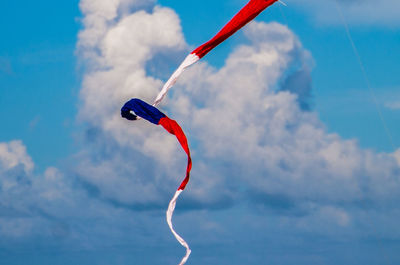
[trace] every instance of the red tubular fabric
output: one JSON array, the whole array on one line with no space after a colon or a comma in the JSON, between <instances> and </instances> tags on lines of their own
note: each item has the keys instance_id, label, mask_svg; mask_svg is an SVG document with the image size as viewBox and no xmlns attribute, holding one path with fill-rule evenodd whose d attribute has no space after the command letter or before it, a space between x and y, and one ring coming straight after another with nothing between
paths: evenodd
<instances>
[{"instance_id":1,"label":"red tubular fabric","mask_svg":"<svg viewBox=\"0 0 400 265\"><path fill-rule=\"evenodd\" d=\"M221 30L219 33L210 40L194 50L191 54L196 54L200 58L201 58L214 48L252 20L268 7L274 3L279 0L250 0L247 5L242 8Z\"/></svg>"},{"instance_id":2,"label":"red tubular fabric","mask_svg":"<svg viewBox=\"0 0 400 265\"><path fill-rule=\"evenodd\" d=\"M161 118L158 124L163 126L168 132L176 136L180 144L186 153L188 158L186 173L185 179L182 181L178 189L179 190L184 190L188 182L190 177L190 173L192 166L192 162L190 154L190 152L188 144L187 139L183 131L177 122L167 117L162 117L164 118Z\"/></svg>"}]
</instances>

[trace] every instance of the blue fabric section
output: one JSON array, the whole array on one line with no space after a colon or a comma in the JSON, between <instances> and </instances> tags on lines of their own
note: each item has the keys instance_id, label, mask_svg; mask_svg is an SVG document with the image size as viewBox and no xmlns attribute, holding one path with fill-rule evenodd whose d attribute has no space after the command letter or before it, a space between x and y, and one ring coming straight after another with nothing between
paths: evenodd
<instances>
[{"instance_id":1,"label":"blue fabric section","mask_svg":"<svg viewBox=\"0 0 400 265\"><path fill-rule=\"evenodd\" d=\"M132 111L138 116L149 121L150 122L158 125L159 122L161 118L166 117L166 115L161 112L156 108L149 104L139 99L135 98L133 98L124 104L124 105L121 109L121 116L129 120L136 120L137 117L130 112L131 111Z\"/></svg>"}]
</instances>

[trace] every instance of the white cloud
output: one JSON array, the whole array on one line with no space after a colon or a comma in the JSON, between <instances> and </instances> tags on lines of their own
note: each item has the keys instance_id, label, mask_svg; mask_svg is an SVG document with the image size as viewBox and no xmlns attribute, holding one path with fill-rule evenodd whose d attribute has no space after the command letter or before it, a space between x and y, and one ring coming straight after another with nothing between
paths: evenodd
<instances>
[{"instance_id":1,"label":"white cloud","mask_svg":"<svg viewBox=\"0 0 400 265\"><path fill-rule=\"evenodd\" d=\"M288 28L275 23L267 24L254 22L246 27L245 34L251 43L236 48L221 69L215 69L203 61L186 72L170 95L172 100L167 101L168 112L189 131L189 140L196 143L193 152L195 162L188 200L194 205L230 205L235 198L244 197L272 207L282 207L276 200L284 199L290 205L305 210L304 204L317 201L324 208L343 203L352 204L365 200L388 200L398 197L399 180L396 174L400 167L393 154L378 154L360 148L355 140L345 140L334 134L328 133L315 114L302 109L299 105L307 106L311 79L305 77L313 64L311 56L302 46L299 40ZM96 53L96 64L91 66L85 77L81 94L82 101L81 118L90 123L96 133L89 135L93 142L92 148L81 154L82 163L77 172L83 180L99 189L102 198L123 204L142 207L147 204L155 206L160 205L170 196L170 192L179 182L185 159L174 138L160 129L142 121L134 123L122 120L119 115L119 107L131 97L138 97L148 101L152 100L162 85L161 81L146 71L146 67L159 53L185 49L186 45L178 17L171 9L156 6L148 12L138 11L128 15L113 13L112 18L114 22L103 27L96 42L91 46L78 47L89 53ZM98 25L91 25L81 33L80 43L84 42L84 34ZM85 13L98 16L103 11L94 9ZM287 84L285 88L279 89L279 84ZM244 188L248 193L237 193ZM304 88L296 88L298 82Z\"/></svg>"},{"instance_id":2,"label":"white cloud","mask_svg":"<svg viewBox=\"0 0 400 265\"><path fill-rule=\"evenodd\" d=\"M100 137L98 141L95 133L89 136L96 143L91 151L82 153L82 166L78 167L78 173L84 181L99 188L103 198L112 200L125 204L137 205L148 204L161 205L171 194L178 184L179 177L183 176L184 168L178 171L179 166L185 159L174 137L165 133L161 128L157 128L142 121L133 123L121 119L119 109L125 101L134 96L150 101L162 85L162 81L150 75L145 69L158 54L163 54L166 59L175 60L176 49L183 51L187 46L183 36L179 18L172 9L156 6L147 12L141 10L130 14L110 16L115 20L105 28L103 32L98 32L97 46L84 45L86 41L87 35L91 36L91 28L101 28L97 25L90 25L82 31L78 47L82 54L97 54L89 59L89 70L85 77L81 93L82 105L80 113L81 119L91 124ZM82 10L87 14L99 16L101 12L93 8L89 10ZM96 152L102 152L108 159L98 159ZM214 200L203 198L203 202L210 203ZM198 195L204 192L199 190L195 193Z\"/></svg>"},{"instance_id":3,"label":"white cloud","mask_svg":"<svg viewBox=\"0 0 400 265\"><path fill-rule=\"evenodd\" d=\"M345 16L347 22L358 25L390 26L391 27L400 25L400 19L398 11L400 8L400 2L396 0L382 0L378 2L373 0L327 0L323 1L317 0L299 0L301 1L286 0L289 7L295 7L300 9L305 12L309 13L311 17L314 17L318 23L329 24L342 24L341 13ZM335 1L340 5L340 10L338 13Z\"/></svg>"},{"instance_id":4,"label":"white cloud","mask_svg":"<svg viewBox=\"0 0 400 265\"><path fill-rule=\"evenodd\" d=\"M400 189L399 166L393 154L378 154L360 148L355 140L344 140L335 134L327 133L322 124L314 113L302 111L299 107L296 95L283 91L278 92L274 89L275 85L291 65L302 65L309 57L295 36L286 27L276 24L253 23L246 29L246 34L252 42L252 45L238 47L229 57L223 69L211 69L204 64L189 71L180 83L182 87L176 88L174 99L170 102L172 114L178 113L179 120L185 121L186 127L191 128L207 158L224 161L237 169L236 177L240 184L246 183L250 190L249 194L256 194L255 198L269 198L276 196L282 196L296 203L311 201L318 201L322 204L351 203L364 200L390 200L400 195L396 190Z\"/></svg>"},{"instance_id":5,"label":"white cloud","mask_svg":"<svg viewBox=\"0 0 400 265\"><path fill-rule=\"evenodd\" d=\"M26 148L21 141L15 140L17 141L12 141L8 143L0 143L0 172L3 170L8 170L18 166L18 165L22 165L25 171L28 172L33 169L34 165L30 156L26 153Z\"/></svg>"},{"instance_id":6,"label":"white cloud","mask_svg":"<svg viewBox=\"0 0 400 265\"><path fill-rule=\"evenodd\" d=\"M129 210L116 207L93 196L74 178L72 173L67 170L63 171L52 167L48 168L41 174L35 174L31 169L33 163L25 151L25 147L21 141L0 144L0 160L3 164L0 169L0 248L12 248L16 238L22 242L39 240L45 238L49 246L55 242L48 239L67 239L75 245L78 241L81 247L89 247L102 243L97 242L101 237L108 236L110 224L116 222L121 226L134 225L141 227L136 223L140 218L133 219L132 214ZM147 216L140 217L146 220ZM120 238L125 237L122 233ZM4 154L8 155L6 160Z\"/></svg>"},{"instance_id":7,"label":"white cloud","mask_svg":"<svg viewBox=\"0 0 400 265\"><path fill-rule=\"evenodd\" d=\"M97 61L102 63L97 65L86 75L81 93L83 103L80 114L81 118L113 136L112 138L107 138L109 142L116 141L123 145L127 145L141 151L140 155L134 152L125 152L125 157L118 157L119 148L115 153L110 154L110 161L100 161L86 164L82 167L86 181L99 185L105 197L118 198L120 202L129 203L138 203L146 199L152 201L157 198L157 202L161 201L158 189L155 185L161 176L148 175L144 170L138 170L139 165L134 161L144 161L143 154L149 157L154 157L165 166L169 164L174 165L177 160L171 153L179 153L174 138L140 121L134 125L121 119L119 111L123 103L133 95L149 100L156 92L163 82L145 73L146 64L157 54L164 51L181 49L186 46L181 30L179 19L171 9L156 7L149 12L140 11L127 15L122 15L100 35L104 37L97 42L98 46L92 50L99 50ZM155 166L158 170L153 173L157 175L164 175L162 170ZM136 172L136 179L130 178L132 172ZM150 161L157 164L154 160L149 159L148 165L152 168ZM94 166L91 170L90 165Z\"/></svg>"},{"instance_id":8,"label":"white cloud","mask_svg":"<svg viewBox=\"0 0 400 265\"><path fill-rule=\"evenodd\" d=\"M86 39L86 33L93 28L97 28L97 23L85 28L80 35L80 41L79 50L84 53L98 52L95 60L96 64L90 69L84 79L83 88L81 92L82 105L80 115L85 121L95 124L100 124L107 131L123 130L120 134L119 140L130 127L119 118L119 108L129 96L134 95L149 100L157 91L161 85L161 81L146 74L145 68L147 63L159 52L181 49L186 46L181 30L179 19L175 13L170 9L156 6L151 12L139 11L129 15L123 16L99 33L102 37L97 39L95 48L81 43ZM123 139L125 141L130 141L131 136L140 137L136 132ZM140 136L143 140L148 131Z\"/></svg>"},{"instance_id":9,"label":"white cloud","mask_svg":"<svg viewBox=\"0 0 400 265\"><path fill-rule=\"evenodd\" d=\"M396 228L398 216L400 150L393 154L379 153L359 148L356 140L345 140L336 134L328 133L315 113L302 109L300 105L307 102L310 87L305 76L312 65L312 58L295 35L286 27L278 24L252 23L244 30L250 44L239 46L230 54L222 68L216 69L203 61L188 70L173 89L163 108L171 117L179 121L189 137L194 163L191 181L178 206L188 209L204 208L199 211L189 211L175 217L176 226L200 245L205 242L229 243L249 240L249 234L262 242L278 231L310 232L333 236L368 231L370 217L381 225ZM131 97L138 97L151 101L162 85L162 81L148 72L147 67L160 53L168 60L176 60L167 53L176 50L184 51L187 47L177 14L170 9L159 7L129 13L136 3L147 6L144 1L84 1L81 7L85 15L84 22L85 27L80 35L78 49L83 61L88 62L81 93L80 118L88 127L84 148L73 159L73 169L47 168L42 175L34 175L32 171L34 164L20 141L0 144L0 235L5 239L3 246L9 245L6 239L32 236L36 238L66 238L71 242L87 247L127 242L131 245L153 246L175 241L168 232L158 209L163 209L183 176L186 158L173 136L169 135L161 128L142 121L134 122L124 121L119 115L120 106ZM213 208L224 208L224 211L208 212ZM383 235L398 238L398 234L387 233ZM377 235L381 232L379 228L369 233ZM149 260L161 258L145 255ZM279 84L289 84L283 90ZM243 207L242 201L250 203ZM295 87L300 82L302 89Z\"/></svg>"}]
</instances>

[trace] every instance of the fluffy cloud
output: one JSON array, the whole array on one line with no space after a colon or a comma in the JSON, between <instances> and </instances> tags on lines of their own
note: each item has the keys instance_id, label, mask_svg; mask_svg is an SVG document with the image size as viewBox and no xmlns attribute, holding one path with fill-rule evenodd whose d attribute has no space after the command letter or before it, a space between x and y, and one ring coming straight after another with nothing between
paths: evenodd
<instances>
[{"instance_id":1,"label":"fluffy cloud","mask_svg":"<svg viewBox=\"0 0 400 265\"><path fill-rule=\"evenodd\" d=\"M250 43L239 46L230 54L222 68L216 70L204 61L188 70L167 99L166 111L182 123L192 144L194 162L193 177L182 204L185 208L226 208L243 199L262 209L285 215L300 214L318 218L329 216L340 226L348 226L353 218L347 209L367 202L370 207L399 198L399 169L398 154L380 154L358 148L356 140L343 140L337 134L328 133L309 106L312 59L295 35L287 27L274 23L255 23L250 24L244 32ZM177 14L173 10L142 1L81 1L81 8L85 16L83 20L84 28L79 36L78 52L86 67L82 88L79 119L87 124L86 147L72 159L78 164L67 173L51 167L39 178L32 175L33 163L21 142L1 143L0 148L0 162L3 175L3 193L9 204L8 209L31 216L50 216L56 220L72 218L85 205L94 211L82 215L83 221L92 218L104 210L113 211L111 205L128 210L162 209L184 173L185 157L173 137L156 127L141 121L133 123L119 118L119 108L129 97L139 97L151 102L163 83L149 68L159 57L176 62L176 54L184 57L187 47ZM32 220L25 226L16 224L8 230L17 234L24 229L32 230L37 220ZM17 207L10 198L25 193L29 199ZM11 173L13 168L22 168L16 173ZM57 211L61 204L64 211ZM68 174L78 178L66 178Z\"/></svg>"},{"instance_id":2,"label":"fluffy cloud","mask_svg":"<svg viewBox=\"0 0 400 265\"><path fill-rule=\"evenodd\" d=\"M33 216L29 216L29 206L25 203L30 201L32 194L31 192L27 192L32 184L32 179L29 177L32 173L34 165L31 158L26 152L26 148L21 141L12 141L10 142L0 143L0 222L0 233L4 238L25 236L33 231L33 226L41 219L37 215Z\"/></svg>"},{"instance_id":3,"label":"fluffy cloud","mask_svg":"<svg viewBox=\"0 0 400 265\"><path fill-rule=\"evenodd\" d=\"M252 23L245 32L250 41L252 45L240 46L229 56L224 67L220 69L211 69L205 64L189 72L181 82L181 87L176 89L171 105L170 111L178 114L179 119L185 121L185 125L192 130L206 159L221 161L235 168L229 177L229 183L236 179L238 185L248 187L248 198L271 207L294 207L313 202L323 205L355 204L368 201L391 200L399 198L400 172L399 165L394 154L378 154L368 150L360 149L356 141L341 139L338 135L326 132L325 128L314 113L300 109L299 98L305 94L296 94L285 91L277 91L275 87L293 65L306 65L309 56L293 33L285 27L278 24Z\"/></svg>"},{"instance_id":4,"label":"fluffy cloud","mask_svg":"<svg viewBox=\"0 0 400 265\"><path fill-rule=\"evenodd\" d=\"M18 166L21 165L25 172L29 172L33 169L34 165L30 156L26 153L26 148L21 141L13 141L8 143L0 143L0 172L5 170L9 170Z\"/></svg>"},{"instance_id":5,"label":"fluffy cloud","mask_svg":"<svg viewBox=\"0 0 400 265\"><path fill-rule=\"evenodd\" d=\"M326 1L310 0L306 0L296 1L289 0L285 1L290 6L294 6L308 13L315 18L318 23L337 24L342 24L341 14L342 12L348 22L353 24L364 25L387 26L398 26L400 23L400 19L398 15L398 11L400 8L400 2L396 0L382 0L378 2L371 0L330 0ZM337 7L335 2L337 2L340 6L341 11L337 12Z\"/></svg>"},{"instance_id":6,"label":"fluffy cloud","mask_svg":"<svg viewBox=\"0 0 400 265\"><path fill-rule=\"evenodd\" d=\"M297 38L287 27L274 23L269 24L253 22L246 28L245 35L251 44L238 46L228 58L221 69L216 69L202 62L188 70L171 93L172 100L167 101L167 111L187 129L190 142L194 143L193 156L196 162L193 171L193 178L188 192L187 207L199 207L215 205L226 208L241 197L282 213L292 210L310 214L316 210L338 216L339 223L346 224L348 219L342 205L356 205L362 202L376 203L399 198L399 165L394 154L379 154L360 148L355 140L345 140L336 134L328 133L316 115L310 111L311 79L312 58ZM88 70L85 76L81 93L82 103L80 117L90 125L87 136L91 144L89 149L79 155L81 163L76 173L88 186L98 189L101 198L114 203L139 209L161 207L176 185L183 171L184 157L174 138L155 127L143 122L128 122L119 118L119 108L129 97L139 97L151 102L163 82L151 73L148 67L161 54L168 61L168 53L175 50L184 52L187 47L177 15L170 9L157 6L131 13L118 12L120 6L116 5L112 14L104 15L101 8L83 8L86 17L97 16L112 22L87 24L80 36L79 48L82 53L96 56L87 56ZM93 38L93 31L98 32L93 43L87 40Z\"/></svg>"},{"instance_id":7,"label":"fluffy cloud","mask_svg":"<svg viewBox=\"0 0 400 265\"><path fill-rule=\"evenodd\" d=\"M134 229L147 229L140 223L148 216L141 216L133 219L129 209L121 209L101 200L89 193L78 179L74 178L72 172L51 167L47 168L43 173L37 174L32 171L33 162L26 152L26 148L21 141L13 141L0 144L0 238L0 245L2 249L12 248L20 242L31 242L37 240L45 239L45 246L58 246L64 244L70 248L78 242L80 247L91 247L95 245L103 246L107 244L97 240L104 237L108 238L109 226L116 222L120 226L126 226L136 224ZM121 238L125 237L121 230L114 233ZM128 228L125 232L132 230Z\"/></svg>"},{"instance_id":8,"label":"fluffy cloud","mask_svg":"<svg viewBox=\"0 0 400 265\"><path fill-rule=\"evenodd\" d=\"M119 110L123 103L133 95L149 101L157 91L162 84L161 80L147 74L146 69L156 55L164 54L168 60L168 51L182 50L186 47L178 16L170 9L156 6L148 12L142 10L126 15L122 15L101 34L101 38L97 40L97 46L83 45L87 41L80 41L79 49L84 54L90 54L96 50L98 54L89 61L90 67L84 81L81 93L82 105L80 113L81 119L90 124L93 128L88 131L88 137L94 143L90 152L83 155L85 162L78 169L78 173L84 181L99 188L103 197L120 203L137 205L146 204L160 204L168 196L167 189L172 187L178 173L175 169L178 163L183 157L175 155L181 153L173 138L147 124L139 122L134 126L130 123L120 118ZM86 39L87 35L91 36L92 28L99 28L97 24L85 28L81 35L81 39ZM95 10L82 10L86 13L99 13ZM98 151L103 154L99 159L94 156ZM93 60L98 63L93 66Z\"/></svg>"},{"instance_id":9,"label":"fluffy cloud","mask_svg":"<svg viewBox=\"0 0 400 265\"><path fill-rule=\"evenodd\" d=\"M286 27L276 23L256 23L249 24L244 33L250 43L237 47L228 57L223 67L216 69L203 61L188 70L169 95L163 108L170 116L178 120L186 132L191 145L194 164L191 181L178 206L190 210L176 217L176 226L191 237L192 242L203 243L205 234L211 242L234 242L246 237L242 232L232 233L239 226L250 227L246 233L257 234L258 238L278 229L317 232L326 235L367 229L365 216L372 212L373 219L393 227L397 226L392 222L398 215L400 161L399 149L395 154L379 153L359 148L356 140L346 140L335 134L327 132L324 126L310 109L310 72L313 64L311 56L302 46L300 40ZM161 76L166 76L170 69L156 75L151 68L163 60L178 63L176 57L184 57L187 47L177 14L170 9L152 5L151 1L85 1L81 2L84 28L79 36L78 53L86 68L82 86L79 118L87 127L84 148L69 160L74 163L67 168L48 168L41 174L33 174L34 164L20 141L0 144L0 175L1 179L0 208L0 233L5 239L27 236L38 237L67 238L86 246L119 242L131 242L128 237L135 235L135 244L173 241L162 222L161 213L182 177L185 169L185 156L173 137L160 128L142 121L131 122L120 119L119 108L129 97L139 97L151 102L162 85ZM224 209L210 216L208 209ZM198 226L199 233L193 232L192 225ZM243 201L251 207L241 208ZM147 218L154 214L158 218ZM240 217L232 221L232 216Z\"/></svg>"}]
</instances>

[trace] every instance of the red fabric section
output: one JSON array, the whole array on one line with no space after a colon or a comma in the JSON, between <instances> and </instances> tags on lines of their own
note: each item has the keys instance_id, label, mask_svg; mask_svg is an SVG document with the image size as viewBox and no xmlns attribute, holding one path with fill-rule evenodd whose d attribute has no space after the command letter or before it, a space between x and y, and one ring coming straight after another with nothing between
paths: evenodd
<instances>
[{"instance_id":1,"label":"red fabric section","mask_svg":"<svg viewBox=\"0 0 400 265\"><path fill-rule=\"evenodd\" d=\"M219 33L210 40L194 50L192 53L196 54L200 59L204 56L210 51L229 37L252 20L257 16L265 9L269 6L276 2L278 0L250 0L247 5L242 8L223 28Z\"/></svg>"},{"instance_id":2,"label":"red fabric section","mask_svg":"<svg viewBox=\"0 0 400 265\"><path fill-rule=\"evenodd\" d=\"M178 189L179 190L184 190L188 182L190 177L190 173L192 166L192 162L188 145L187 139L183 131L177 122L167 117L164 117L160 119L159 124L163 126L168 132L176 136L180 144L186 153L188 158L186 173L185 179L182 181Z\"/></svg>"}]
</instances>

